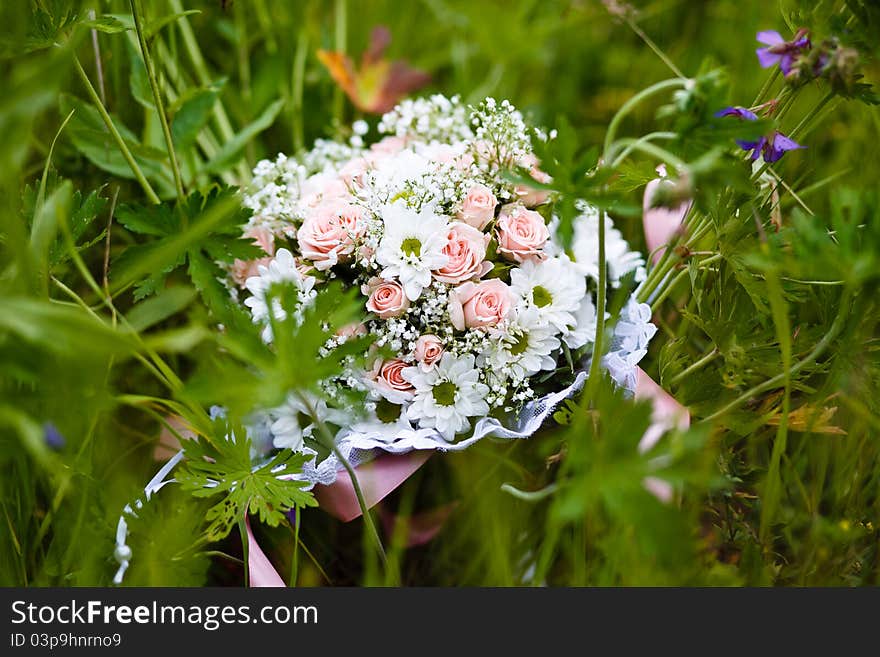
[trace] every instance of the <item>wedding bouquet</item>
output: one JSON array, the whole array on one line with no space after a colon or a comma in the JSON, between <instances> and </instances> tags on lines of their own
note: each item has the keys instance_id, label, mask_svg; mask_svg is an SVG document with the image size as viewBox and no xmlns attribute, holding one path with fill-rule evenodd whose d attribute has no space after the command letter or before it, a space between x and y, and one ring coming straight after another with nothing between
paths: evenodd
<instances>
[{"instance_id":1,"label":"wedding bouquet","mask_svg":"<svg viewBox=\"0 0 880 657\"><path fill-rule=\"evenodd\" d=\"M229 273L267 344L273 341L273 321L304 312L322 285L336 279L361 291L364 320L330 336L324 348L329 352L356 336L370 336L367 359L351 358L345 372L321 383L321 395L292 391L285 404L259 415L274 448L317 454L313 441L315 415L336 428L335 441L340 455L357 463L370 458L376 450L399 453L415 450L460 450L486 436L521 438L532 434L557 404L582 386L596 331L596 294L599 283L598 210L581 202L570 247L563 248L546 176L532 150L533 141L555 138L529 126L511 103L490 98L471 108L457 99L438 96L404 101L380 119L380 140L366 146L367 123L357 121L347 142L319 140L313 149L299 156L260 161L243 203L254 212L245 232L266 252L262 259L236 262ZM636 366L655 331L648 306L629 300L622 313L611 348L602 361L617 383L634 391ZM605 218L609 294L627 295L645 277L644 261ZM319 463L313 458L301 476L311 483L332 483L341 464L332 453ZM363 409L345 405L350 390L367 396ZM284 289L292 305L281 304Z\"/></svg>"}]
</instances>

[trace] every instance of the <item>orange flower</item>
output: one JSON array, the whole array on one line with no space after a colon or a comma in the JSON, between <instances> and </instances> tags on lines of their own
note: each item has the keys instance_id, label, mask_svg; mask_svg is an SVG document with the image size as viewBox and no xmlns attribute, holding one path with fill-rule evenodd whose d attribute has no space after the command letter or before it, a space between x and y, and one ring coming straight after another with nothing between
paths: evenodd
<instances>
[{"instance_id":1,"label":"orange flower","mask_svg":"<svg viewBox=\"0 0 880 657\"><path fill-rule=\"evenodd\" d=\"M430 75L425 72L412 68L402 61L388 61L383 55L392 38L387 27L380 26L373 28L368 49L362 54L360 67L356 70L352 59L342 52L318 50L317 55L319 59L327 68L334 80L345 92L357 108L368 113L381 114L391 110L408 93L424 86L430 81Z\"/></svg>"}]
</instances>

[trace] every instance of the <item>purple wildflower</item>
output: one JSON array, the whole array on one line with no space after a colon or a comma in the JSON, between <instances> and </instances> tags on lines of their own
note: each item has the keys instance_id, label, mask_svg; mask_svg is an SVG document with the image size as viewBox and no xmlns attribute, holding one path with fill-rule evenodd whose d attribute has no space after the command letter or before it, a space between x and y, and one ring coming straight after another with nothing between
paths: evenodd
<instances>
[{"instance_id":1,"label":"purple wildflower","mask_svg":"<svg viewBox=\"0 0 880 657\"><path fill-rule=\"evenodd\" d=\"M776 129L769 137L765 138L762 147L763 156L765 162L770 163L778 161L787 151L805 148L780 132ZM755 159L754 153L752 158Z\"/></svg>"},{"instance_id":2,"label":"purple wildflower","mask_svg":"<svg viewBox=\"0 0 880 657\"><path fill-rule=\"evenodd\" d=\"M778 64L783 74L787 76L790 72L796 57L804 51L809 50L811 46L807 31L801 28L791 41L786 41L778 32L770 30L757 33L756 37L757 41L768 46L756 50L760 65L765 68Z\"/></svg>"},{"instance_id":3,"label":"purple wildflower","mask_svg":"<svg viewBox=\"0 0 880 657\"><path fill-rule=\"evenodd\" d=\"M757 115L749 110L742 107L734 106L730 106L722 109L715 113L714 117L721 117L734 116L741 120L745 120L754 121L758 119ZM736 143L745 150L752 150L758 142L750 142L743 140L736 140Z\"/></svg>"},{"instance_id":4,"label":"purple wildflower","mask_svg":"<svg viewBox=\"0 0 880 657\"><path fill-rule=\"evenodd\" d=\"M775 129L769 136L762 136L754 141L736 140L737 145L745 151L752 151L750 159L755 160L762 154L765 162L770 163L778 161L784 153L790 150L805 148ZM741 120L755 121L758 117L754 113L747 109L740 107L728 107L716 112L715 117L734 116Z\"/></svg>"},{"instance_id":5,"label":"purple wildflower","mask_svg":"<svg viewBox=\"0 0 880 657\"><path fill-rule=\"evenodd\" d=\"M62 450L66 444L66 440L57 428L52 422L47 422L43 424L44 435L44 439L48 447L56 451Z\"/></svg>"},{"instance_id":6,"label":"purple wildflower","mask_svg":"<svg viewBox=\"0 0 880 657\"><path fill-rule=\"evenodd\" d=\"M752 151L750 159L755 160L762 154L765 162L772 163L778 161L787 151L805 148L777 130L775 130L768 136L762 136L757 141L751 142L737 140L737 144L745 151Z\"/></svg>"},{"instance_id":7,"label":"purple wildflower","mask_svg":"<svg viewBox=\"0 0 880 657\"><path fill-rule=\"evenodd\" d=\"M715 113L715 117L735 116L738 118L752 121L757 120L758 117L751 111L742 107L736 106L730 106L722 109Z\"/></svg>"}]
</instances>

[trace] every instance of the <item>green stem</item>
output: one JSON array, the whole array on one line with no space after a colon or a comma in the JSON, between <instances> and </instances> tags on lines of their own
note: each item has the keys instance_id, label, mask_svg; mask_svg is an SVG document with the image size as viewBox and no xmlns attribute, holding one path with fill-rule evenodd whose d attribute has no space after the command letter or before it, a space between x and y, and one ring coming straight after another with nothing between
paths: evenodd
<instances>
[{"instance_id":1,"label":"green stem","mask_svg":"<svg viewBox=\"0 0 880 657\"><path fill-rule=\"evenodd\" d=\"M701 368L715 360L720 354L719 350L714 347L711 351L701 358L690 365L677 375L670 379L668 383L670 386L674 385Z\"/></svg>"},{"instance_id":2,"label":"green stem","mask_svg":"<svg viewBox=\"0 0 880 657\"><path fill-rule=\"evenodd\" d=\"M676 132L658 131L647 134L637 139L629 138L622 139L615 141L615 146L624 147L619 156L615 153L607 155L608 159L612 159L612 168L617 168L633 151L636 145L649 142L658 139L674 139L678 136Z\"/></svg>"},{"instance_id":3,"label":"green stem","mask_svg":"<svg viewBox=\"0 0 880 657\"><path fill-rule=\"evenodd\" d=\"M303 118L303 96L306 58L308 53L308 34L304 25L299 34L294 58L292 83L292 100L291 104L293 115L293 138L294 148L297 153L305 148Z\"/></svg>"},{"instance_id":4,"label":"green stem","mask_svg":"<svg viewBox=\"0 0 880 657\"><path fill-rule=\"evenodd\" d=\"M362 515L366 524L368 533L375 546L384 567L387 563L385 551L380 537L369 511L354 469L348 461L339 450L334 439L322 418L318 415L310 401L305 395L299 394L300 399L317 425L325 447L329 448L343 465L351 480Z\"/></svg>"},{"instance_id":5,"label":"green stem","mask_svg":"<svg viewBox=\"0 0 880 657\"><path fill-rule=\"evenodd\" d=\"M625 20L627 24L633 31L664 63L674 74L680 78L684 79L685 77L681 70L675 64L631 18L627 17Z\"/></svg>"},{"instance_id":6,"label":"green stem","mask_svg":"<svg viewBox=\"0 0 880 657\"><path fill-rule=\"evenodd\" d=\"M805 367L816 361L826 350L844 327L848 314L846 310L849 304L851 292L848 287L843 292L837 315L829 330L806 357L793 366L787 371L773 377L753 387L714 413L704 418L702 422L711 422L756 396L774 388L799 372Z\"/></svg>"},{"instance_id":7,"label":"green stem","mask_svg":"<svg viewBox=\"0 0 880 657\"><path fill-rule=\"evenodd\" d=\"M633 96L628 101L624 103L612 119L609 125L604 144L603 153L608 154L611 150L611 144L613 143L622 120L638 105L645 100L653 96L670 89L685 87L693 81L683 78L675 78L662 81L650 86Z\"/></svg>"},{"instance_id":8,"label":"green stem","mask_svg":"<svg viewBox=\"0 0 880 657\"><path fill-rule=\"evenodd\" d=\"M301 509L297 506L294 511L294 542L291 572L288 583L288 587L296 587L298 579L299 549L299 542L300 544L299 534L301 518Z\"/></svg>"},{"instance_id":9,"label":"green stem","mask_svg":"<svg viewBox=\"0 0 880 657\"><path fill-rule=\"evenodd\" d=\"M774 68L772 75L766 78L755 99L752 104L752 107L756 106L763 100L764 96L768 91L778 76L779 72L779 68Z\"/></svg>"},{"instance_id":10,"label":"green stem","mask_svg":"<svg viewBox=\"0 0 880 657\"><path fill-rule=\"evenodd\" d=\"M95 106L121 153L131 169L136 179L143 189L150 201L156 205L162 202L144 175L125 142L113 123L112 119L106 110L77 57L73 56L76 70L84 85L90 98Z\"/></svg>"},{"instance_id":11,"label":"green stem","mask_svg":"<svg viewBox=\"0 0 880 657\"><path fill-rule=\"evenodd\" d=\"M598 268L597 313L596 331L593 348L593 355L590 365L588 381L591 393L598 383L600 362L602 358L603 341L605 326L605 313L607 290L607 272L605 234L605 210L600 208L598 226ZM584 398L592 397L590 393Z\"/></svg>"},{"instance_id":12,"label":"green stem","mask_svg":"<svg viewBox=\"0 0 880 657\"><path fill-rule=\"evenodd\" d=\"M624 155L628 155L630 152L639 151L657 158L672 166L678 171L684 170L687 166L685 162L665 149L647 141L639 140L634 140L627 148Z\"/></svg>"},{"instance_id":13,"label":"green stem","mask_svg":"<svg viewBox=\"0 0 880 657\"><path fill-rule=\"evenodd\" d=\"M347 6L345 0L335 0L335 32L334 36L335 40L335 50L340 53L346 53L347 27ZM337 126L341 125L343 116L344 106L344 100L342 90L338 85L335 85L334 92L333 116Z\"/></svg>"},{"instance_id":14,"label":"green stem","mask_svg":"<svg viewBox=\"0 0 880 657\"><path fill-rule=\"evenodd\" d=\"M171 132L154 69L153 62L143 31L142 20L140 13L139 0L130 0L130 5L147 75L164 136L173 174L178 201L183 202L185 197L179 165L175 151Z\"/></svg>"},{"instance_id":15,"label":"green stem","mask_svg":"<svg viewBox=\"0 0 880 657\"><path fill-rule=\"evenodd\" d=\"M669 295L674 288L688 275L688 270L685 268L680 271L675 277L675 278L666 285L660 295L652 302L652 311L656 311ZM721 259L721 254L716 254L705 259L698 264L701 267Z\"/></svg>"}]
</instances>

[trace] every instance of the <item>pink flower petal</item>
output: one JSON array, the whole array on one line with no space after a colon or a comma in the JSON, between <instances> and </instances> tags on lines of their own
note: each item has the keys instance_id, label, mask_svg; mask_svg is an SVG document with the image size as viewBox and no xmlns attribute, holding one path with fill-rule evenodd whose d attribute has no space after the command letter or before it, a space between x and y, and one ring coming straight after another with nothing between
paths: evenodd
<instances>
[{"instance_id":1,"label":"pink flower petal","mask_svg":"<svg viewBox=\"0 0 880 657\"><path fill-rule=\"evenodd\" d=\"M268 558L262 550L256 540L251 529L249 519L246 518L246 526L248 546L248 555L249 585L254 588L261 587L285 587L286 585Z\"/></svg>"},{"instance_id":2,"label":"pink flower petal","mask_svg":"<svg viewBox=\"0 0 880 657\"><path fill-rule=\"evenodd\" d=\"M639 443L639 450L644 453L653 447L665 431L675 427L686 429L690 424L690 416L687 410L640 368L637 368L637 378L635 398L639 400L650 400L653 407L651 424Z\"/></svg>"},{"instance_id":3,"label":"pink flower petal","mask_svg":"<svg viewBox=\"0 0 880 657\"><path fill-rule=\"evenodd\" d=\"M692 203L686 202L673 209L661 207L650 208L650 204L655 191L662 183L662 179L654 179L646 185L643 201L643 224L648 251L653 254L652 259L655 264L666 249L659 247L663 247L676 235Z\"/></svg>"}]
</instances>

